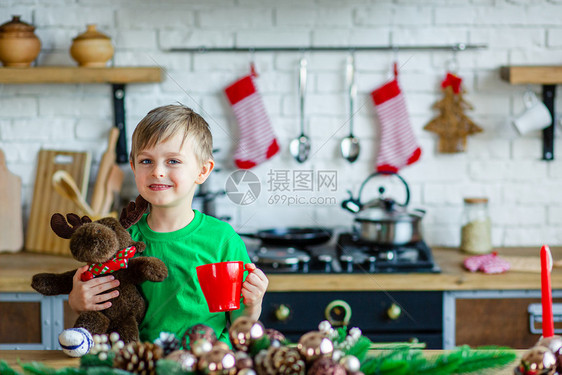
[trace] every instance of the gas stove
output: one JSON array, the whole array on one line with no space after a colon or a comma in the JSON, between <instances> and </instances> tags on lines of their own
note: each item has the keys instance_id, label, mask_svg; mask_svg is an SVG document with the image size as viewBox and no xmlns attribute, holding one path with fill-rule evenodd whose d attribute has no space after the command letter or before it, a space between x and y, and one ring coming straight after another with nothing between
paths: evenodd
<instances>
[{"instance_id":1,"label":"gas stove","mask_svg":"<svg viewBox=\"0 0 562 375\"><path fill-rule=\"evenodd\" d=\"M266 273L422 273L438 273L442 271L433 258L431 250L426 243L422 241L396 246L382 246L360 240L356 234L344 232L339 234L335 241L322 245L294 247L288 246L273 246L260 243L247 244L249 254L253 262Z\"/></svg>"}]
</instances>

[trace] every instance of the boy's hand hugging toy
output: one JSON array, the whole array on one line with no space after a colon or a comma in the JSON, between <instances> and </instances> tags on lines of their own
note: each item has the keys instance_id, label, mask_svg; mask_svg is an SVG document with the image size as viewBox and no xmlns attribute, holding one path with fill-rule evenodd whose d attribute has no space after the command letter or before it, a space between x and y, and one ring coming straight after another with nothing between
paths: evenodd
<instances>
[{"instance_id":1,"label":"boy's hand hugging toy","mask_svg":"<svg viewBox=\"0 0 562 375\"><path fill-rule=\"evenodd\" d=\"M110 308L100 311L87 311L80 313L74 328L63 331L59 336L59 342L65 353L75 357L87 354L92 344L92 335L117 332L124 343L139 340L138 324L142 321L146 310L145 302L135 285L148 281L158 282L164 280L168 274L167 266L160 260L154 257L142 257L132 258L135 252L141 253L145 248L144 242L134 242L126 229L140 219L148 206L147 202L140 196L123 209L120 220L108 217L93 221L87 216L80 217L73 213L68 214L66 219L60 214L54 214L51 219L51 228L59 237L70 239L70 250L75 259L88 263L90 266L88 271L82 274L82 282L94 277L111 273L121 282L118 288L119 296L113 300ZM69 294L73 287L73 277L77 270L73 270L59 274L45 273L33 275L32 288L44 295Z\"/></svg>"}]
</instances>

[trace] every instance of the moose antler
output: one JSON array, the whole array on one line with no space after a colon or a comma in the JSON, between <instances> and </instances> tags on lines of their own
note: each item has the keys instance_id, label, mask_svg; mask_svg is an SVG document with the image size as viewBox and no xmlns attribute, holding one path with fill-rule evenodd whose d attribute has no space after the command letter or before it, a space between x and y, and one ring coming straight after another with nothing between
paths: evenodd
<instances>
[{"instance_id":1,"label":"moose antler","mask_svg":"<svg viewBox=\"0 0 562 375\"><path fill-rule=\"evenodd\" d=\"M139 194L135 201L136 202L131 202L122 210L119 221L124 228L127 229L140 220L142 216L148 207L149 203Z\"/></svg>"},{"instance_id":2,"label":"moose antler","mask_svg":"<svg viewBox=\"0 0 562 375\"><path fill-rule=\"evenodd\" d=\"M81 218L77 215L73 213L68 213L66 221L63 215L59 213L56 213L52 215L50 224L53 231L60 237L65 239L69 239L76 230L81 226L92 221L88 216L84 216Z\"/></svg>"}]
</instances>

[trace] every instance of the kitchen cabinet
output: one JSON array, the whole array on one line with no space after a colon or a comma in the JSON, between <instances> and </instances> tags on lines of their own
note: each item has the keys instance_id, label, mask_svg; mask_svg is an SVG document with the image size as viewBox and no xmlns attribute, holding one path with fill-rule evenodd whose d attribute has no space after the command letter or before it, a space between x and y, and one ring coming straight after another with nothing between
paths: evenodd
<instances>
[{"instance_id":1,"label":"kitchen cabinet","mask_svg":"<svg viewBox=\"0 0 562 375\"><path fill-rule=\"evenodd\" d=\"M402 291L390 294L382 292L278 292L266 293L264 299L261 320L265 327L280 330L291 342L296 342L304 333L318 329L318 324L324 320L329 320L334 327L344 326L360 328L363 334L375 342L424 342L429 349L442 348L443 337L442 320L442 292L416 292Z\"/></svg>"},{"instance_id":2,"label":"kitchen cabinet","mask_svg":"<svg viewBox=\"0 0 562 375\"><path fill-rule=\"evenodd\" d=\"M518 348L529 348L539 334L528 335L529 323L528 305L540 301L540 273L512 271L497 275L488 275L478 272L472 273L463 269L462 261L466 255L455 249L433 248L432 253L443 272L435 274L420 273L406 274L270 274L268 291L265 296L262 320L265 326L278 329L293 339L304 331L317 329L319 322L326 319L326 309L335 320L341 319L346 309L344 304L329 305L334 301L345 301L351 308L350 326L357 326L375 341L408 341L415 338L431 347L449 349L464 343L472 345L498 344L501 337L506 337L502 344ZM17 347L51 347L62 327L72 326L73 320L65 310L66 296L43 297L34 292L30 285L31 277L38 272L58 272L76 268L82 264L68 257L21 252L0 254L0 302L24 302L29 304L11 308L11 315L29 308L31 318L35 319L41 310L42 324L49 323L43 334L41 343L14 343L0 342L0 350ZM562 302L562 269L554 268L551 274L554 302ZM522 248L497 248L499 255L527 256L538 253L538 249ZM562 247L552 248L552 254L555 259L562 259ZM27 337L37 340L37 323ZM434 340L441 340L441 346Z\"/></svg>"},{"instance_id":3,"label":"kitchen cabinet","mask_svg":"<svg viewBox=\"0 0 562 375\"><path fill-rule=\"evenodd\" d=\"M446 292L444 298L444 349L451 349L459 345L468 345L472 347L490 345L501 345L519 349L527 349L533 346L541 336L542 329L540 323L542 317L541 296L540 291L534 290L504 291L481 291ZM553 290L553 304L558 304L562 302L562 290ZM561 317L555 315L555 330L557 334L562 333L560 323ZM533 311L528 307L538 307L537 311Z\"/></svg>"},{"instance_id":4,"label":"kitchen cabinet","mask_svg":"<svg viewBox=\"0 0 562 375\"><path fill-rule=\"evenodd\" d=\"M158 82L162 81L162 69L158 67L103 67L97 68L44 66L46 67L14 68L0 68L0 84L74 84L83 83L87 84L108 83L112 85L113 96L114 124L120 131L116 147L116 162L121 163L128 163L125 118L125 85L129 83Z\"/></svg>"},{"instance_id":5,"label":"kitchen cabinet","mask_svg":"<svg viewBox=\"0 0 562 375\"><path fill-rule=\"evenodd\" d=\"M67 296L43 296L36 293L0 293L0 350L17 349L37 350L42 349L58 349L58 334L64 329L72 327L78 315L70 309L67 300Z\"/></svg>"}]
</instances>

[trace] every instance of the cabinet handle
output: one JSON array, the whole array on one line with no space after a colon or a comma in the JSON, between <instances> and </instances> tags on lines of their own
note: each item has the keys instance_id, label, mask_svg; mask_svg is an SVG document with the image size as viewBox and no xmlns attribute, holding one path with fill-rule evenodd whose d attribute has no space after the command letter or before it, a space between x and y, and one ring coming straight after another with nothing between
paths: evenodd
<instances>
[{"instance_id":1,"label":"cabinet handle","mask_svg":"<svg viewBox=\"0 0 562 375\"><path fill-rule=\"evenodd\" d=\"M542 303L534 303L529 305L528 304L529 324L529 329L530 333L535 334L542 334ZM558 303L554 303L552 306L553 317L553 321L556 323L562 322L562 304ZM554 328L554 334L562 334L562 329L558 328ZM537 327L537 323L541 323L541 326Z\"/></svg>"},{"instance_id":2,"label":"cabinet handle","mask_svg":"<svg viewBox=\"0 0 562 375\"><path fill-rule=\"evenodd\" d=\"M401 307L395 303L392 303L390 307L387 309L387 313L388 317L392 320L396 320L401 316L402 312Z\"/></svg>"},{"instance_id":3,"label":"cabinet handle","mask_svg":"<svg viewBox=\"0 0 562 375\"><path fill-rule=\"evenodd\" d=\"M349 323L352 314L352 310L349 304L342 300L334 300L327 305L325 311L325 318L334 326L347 326Z\"/></svg>"},{"instance_id":4,"label":"cabinet handle","mask_svg":"<svg viewBox=\"0 0 562 375\"><path fill-rule=\"evenodd\" d=\"M282 304L276 308L275 313L275 317L280 321L286 321L289 317L291 313L291 311L289 307L283 304Z\"/></svg>"}]
</instances>

